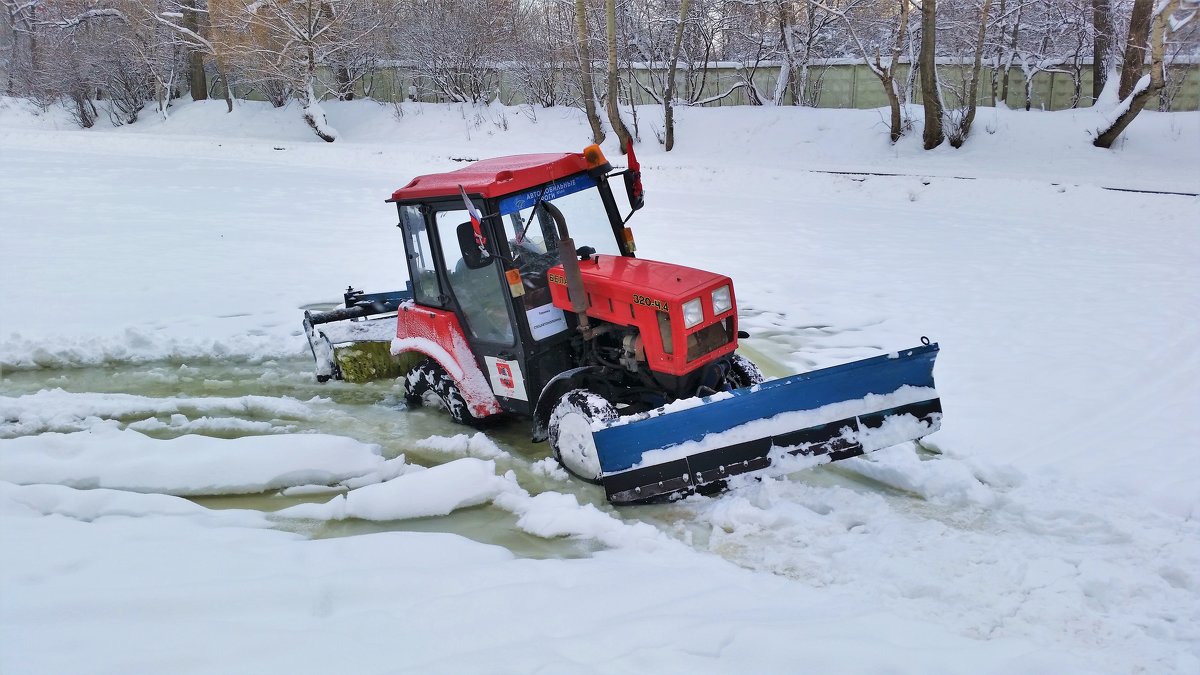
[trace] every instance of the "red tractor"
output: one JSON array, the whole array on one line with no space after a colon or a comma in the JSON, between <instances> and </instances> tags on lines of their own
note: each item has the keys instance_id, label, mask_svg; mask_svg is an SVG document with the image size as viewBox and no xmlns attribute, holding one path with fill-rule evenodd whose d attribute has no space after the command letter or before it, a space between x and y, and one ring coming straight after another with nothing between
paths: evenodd
<instances>
[{"instance_id":1,"label":"red tractor","mask_svg":"<svg viewBox=\"0 0 1200 675\"><path fill-rule=\"evenodd\" d=\"M728 276L635 257L634 239L625 222L644 204L640 170L632 151L627 169L615 171L596 145L580 153L522 155L479 161L452 172L419 176L392 194L404 238L409 281L406 291L371 294L348 290L343 309L305 313L305 330L317 364L317 379L363 379L361 367L351 374L344 355L366 342L385 348L387 366L366 369L370 375L404 375L409 406L437 403L456 421L475 426L501 414L531 418L534 441L549 440L554 456L576 477L603 485L613 503L645 502L722 485L728 476L764 468L784 453L828 456L836 460L926 435L939 427L941 410L932 375L936 343L766 383L757 366L736 353L740 332L733 283ZM624 193L631 213L623 215L617 194Z\"/></svg>"}]
</instances>

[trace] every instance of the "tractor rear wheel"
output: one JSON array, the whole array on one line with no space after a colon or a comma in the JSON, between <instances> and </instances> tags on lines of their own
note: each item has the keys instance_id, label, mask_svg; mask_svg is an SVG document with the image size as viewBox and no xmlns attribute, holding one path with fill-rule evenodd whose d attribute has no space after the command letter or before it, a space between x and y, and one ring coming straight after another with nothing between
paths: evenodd
<instances>
[{"instance_id":1,"label":"tractor rear wheel","mask_svg":"<svg viewBox=\"0 0 1200 675\"><path fill-rule=\"evenodd\" d=\"M592 432L592 423L610 421L619 417L616 408L603 397L587 389L573 389L561 397L551 413L548 425L548 438L555 459L569 472L584 481L596 484L600 482L602 471Z\"/></svg>"},{"instance_id":2,"label":"tractor rear wheel","mask_svg":"<svg viewBox=\"0 0 1200 675\"><path fill-rule=\"evenodd\" d=\"M444 408L455 422L473 426L482 424L482 419L474 416L455 382L438 362L431 358L427 358L411 370L405 377L406 392L405 398L410 408L424 406Z\"/></svg>"}]
</instances>

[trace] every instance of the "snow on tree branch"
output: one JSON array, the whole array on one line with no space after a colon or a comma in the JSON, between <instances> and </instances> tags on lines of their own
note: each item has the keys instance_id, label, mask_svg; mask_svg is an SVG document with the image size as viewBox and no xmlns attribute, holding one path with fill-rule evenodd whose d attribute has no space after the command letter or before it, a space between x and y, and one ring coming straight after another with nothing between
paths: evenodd
<instances>
[{"instance_id":1,"label":"snow on tree branch","mask_svg":"<svg viewBox=\"0 0 1200 675\"><path fill-rule=\"evenodd\" d=\"M129 22L125 14L119 10L114 8L97 8L88 10L68 19L50 22L40 22L50 25L54 25L61 29L70 29L92 20L106 18L113 18L124 23Z\"/></svg>"}]
</instances>

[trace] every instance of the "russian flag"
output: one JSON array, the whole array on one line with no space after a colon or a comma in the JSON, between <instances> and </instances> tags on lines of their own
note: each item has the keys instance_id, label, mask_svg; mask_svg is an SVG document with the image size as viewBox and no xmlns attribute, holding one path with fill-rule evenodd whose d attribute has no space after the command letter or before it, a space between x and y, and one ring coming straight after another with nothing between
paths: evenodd
<instances>
[{"instance_id":1,"label":"russian flag","mask_svg":"<svg viewBox=\"0 0 1200 675\"><path fill-rule=\"evenodd\" d=\"M475 240L484 258L489 256L486 247L487 240L482 231L481 221L482 216L468 197L462 185L459 185L461 195L466 209L469 215L473 228Z\"/></svg>"}]
</instances>

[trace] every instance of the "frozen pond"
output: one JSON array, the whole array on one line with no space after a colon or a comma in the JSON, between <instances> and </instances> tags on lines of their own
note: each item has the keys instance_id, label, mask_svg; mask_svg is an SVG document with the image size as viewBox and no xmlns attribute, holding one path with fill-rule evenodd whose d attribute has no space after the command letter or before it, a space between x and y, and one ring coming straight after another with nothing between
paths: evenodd
<instances>
[{"instance_id":1,"label":"frozen pond","mask_svg":"<svg viewBox=\"0 0 1200 675\"><path fill-rule=\"evenodd\" d=\"M409 463L430 467L462 457L461 444L421 443L427 439L444 439L481 432L452 422L443 410L426 408L408 409L401 380L354 384L336 381L317 383L312 376L310 359L297 358L238 363L209 360L183 362L117 363L104 366L7 371L0 380L0 396L15 397L55 389L70 393L125 394L154 399L171 411L149 416L141 411L107 418L159 440L193 434L225 439L261 434L317 433L343 436L378 446L384 458L404 456ZM319 521L275 520L278 527L316 539L394 530L455 533L481 542L500 545L524 557L572 557L589 554L602 546L587 538L537 537L514 526L517 516L490 503L455 511L449 515L379 522L357 519ZM600 487L533 469L549 457L549 445L530 441L528 421L513 417L487 426L482 432L502 453L495 457L498 473L513 470L520 486L535 495L545 491L570 492L582 504L588 504L629 522L647 522L701 548L709 542L709 528L693 523L694 509L677 503L618 508L607 504ZM325 502L340 491L296 495L286 490L246 495L199 495L189 499L209 509L251 509L269 514L297 504ZM907 502L915 496L852 472L824 466L792 477L804 484L853 486ZM261 406L248 412L212 417L198 400L235 399L241 397L267 397L302 402L306 413L280 417L272 406ZM750 348L744 351L765 366L767 373L779 376L783 368ZM43 428L43 432L69 432L77 429L70 426ZM177 399L190 401L180 406L170 404Z\"/></svg>"},{"instance_id":2,"label":"frozen pond","mask_svg":"<svg viewBox=\"0 0 1200 675\"><path fill-rule=\"evenodd\" d=\"M202 430L189 429L170 414L155 416L163 425L143 432L155 438L173 438L186 433L197 433L218 438L234 438L248 434L247 427L253 426L253 433L324 433L346 436L379 446L387 459L403 454L409 462L431 467L457 457L413 444L431 436L453 436L476 431L456 424L439 410L408 410L403 400L403 385L392 381L360 384L314 382L309 360L298 359L236 364L211 362L129 364L50 370L8 371L0 380L0 396L18 396L48 389L61 389L67 392L119 393L161 398L237 397L248 396L287 397L305 402L311 413L303 418L282 419L261 413L222 418ZM351 535L390 529L453 532L484 542L502 545L520 555L539 557L581 555L593 547L585 541L537 538L512 527L513 514L488 505L459 510L449 516L380 523L353 519L315 523L308 529L286 520L281 525L316 538ZM530 471L531 464L548 456L548 445L529 442L526 424L514 418L488 428L487 435L510 456L497 458L498 471L515 470L520 484L533 493L562 486ZM244 508L272 512L301 502L326 502L333 493L296 496L274 493L193 497L194 502L213 509ZM145 423L145 414L115 419L122 424ZM588 495L580 483L580 498L595 497L601 504L604 495Z\"/></svg>"}]
</instances>

